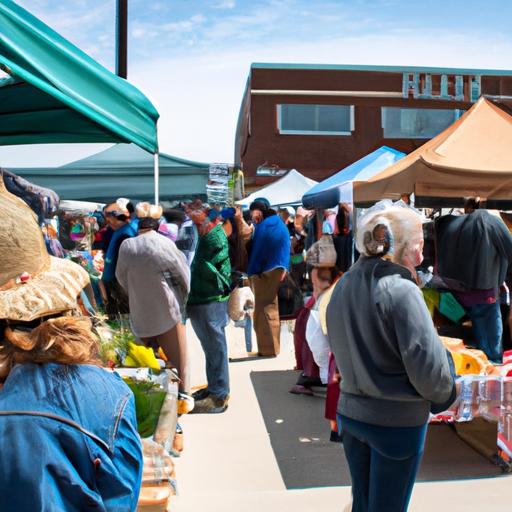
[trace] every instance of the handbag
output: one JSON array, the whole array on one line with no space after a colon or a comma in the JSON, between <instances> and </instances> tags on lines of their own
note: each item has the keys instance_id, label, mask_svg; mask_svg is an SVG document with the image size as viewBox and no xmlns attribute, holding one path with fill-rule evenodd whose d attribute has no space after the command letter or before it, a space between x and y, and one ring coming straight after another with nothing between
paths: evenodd
<instances>
[{"instance_id":1,"label":"handbag","mask_svg":"<svg viewBox=\"0 0 512 512\"><path fill-rule=\"evenodd\" d=\"M332 235L324 234L321 238L310 247L306 254L306 262L310 265L316 267L336 267L337 255Z\"/></svg>"},{"instance_id":2,"label":"handbag","mask_svg":"<svg viewBox=\"0 0 512 512\"><path fill-rule=\"evenodd\" d=\"M279 316L281 320L288 320L295 319L304 304L302 292L295 280L290 273L287 273L280 285L278 291L278 298Z\"/></svg>"},{"instance_id":3,"label":"handbag","mask_svg":"<svg viewBox=\"0 0 512 512\"><path fill-rule=\"evenodd\" d=\"M245 318L249 309L254 309L254 301L255 303L254 295L250 287L246 286L236 287L231 293L228 303L228 315L233 322L239 321Z\"/></svg>"}]
</instances>

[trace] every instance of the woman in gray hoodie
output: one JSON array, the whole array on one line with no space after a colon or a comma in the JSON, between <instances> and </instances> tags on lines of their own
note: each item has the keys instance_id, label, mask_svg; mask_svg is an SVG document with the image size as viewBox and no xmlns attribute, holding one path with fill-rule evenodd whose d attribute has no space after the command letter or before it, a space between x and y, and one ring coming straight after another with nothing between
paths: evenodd
<instances>
[{"instance_id":1,"label":"woman in gray hoodie","mask_svg":"<svg viewBox=\"0 0 512 512\"><path fill-rule=\"evenodd\" d=\"M338 407L338 416L342 430L344 447L351 473L353 496L353 512L399 512L406 511L423 451L428 420L430 411L441 412L455 400L456 390L448 354L439 339L420 290L416 283L416 268L422 261L423 237L421 217L411 208L388 207L368 213L358 225L357 248L362 256L337 284L327 310L327 326L332 350L342 377Z\"/></svg>"}]
</instances>

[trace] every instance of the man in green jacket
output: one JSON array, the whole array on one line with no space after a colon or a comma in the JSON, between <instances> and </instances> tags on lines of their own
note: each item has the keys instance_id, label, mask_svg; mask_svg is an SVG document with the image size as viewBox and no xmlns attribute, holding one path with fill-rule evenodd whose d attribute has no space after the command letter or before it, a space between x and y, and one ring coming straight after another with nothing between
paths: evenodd
<instances>
[{"instance_id":1,"label":"man in green jacket","mask_svg":"<svg viewBox=\"0 0 512 512\"><path fill-rule=\"evenodd\" d=\"M221 224L215 221L215 211L204 205L191 212L191 217L198 229L199 241L191 268L191 287L188 301L187 312L195 332L202 346L206 361L207 388L198 391L193 395L196 401L192 413L223 413L227 408L229 393L229 374L227 346L225 328L228 322L227 303L229 297L231 269L228 250L228 241Z\"/></svg>"}]
</instances>

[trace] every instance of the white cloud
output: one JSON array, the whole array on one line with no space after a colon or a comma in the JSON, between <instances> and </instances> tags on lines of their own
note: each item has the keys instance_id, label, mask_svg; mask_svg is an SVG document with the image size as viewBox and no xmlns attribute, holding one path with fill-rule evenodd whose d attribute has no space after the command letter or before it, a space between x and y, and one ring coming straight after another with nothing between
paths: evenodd
<instances>
[{"instance_id":1,"label":"white cloud","mask_svg":"<svg viewBox=\"0 0 512 512\"><path fill-rule=\"evenodd\" d=\"M218 9L234 9L236 6L236 2L233 0L224 0L219 2L212 6L213 8Z\"/></svg>"},{"instance_id":2,"label":"white cloud","mask_svg":"<svg viewBox=\"0 0 512 512\"><path fill-rule=\"evenodd\" d=\"M112 68L113 61L115 23L115 2L94 2L93 9L90 0L68 0L64 2L55 2L55 0L17 0L19 4L78 47L106 66Z\"/></svg>"},{"instance_id":3,"label":"white cloud","mask_svg":"<svg viewBox=\"0 0 512 512\"><path fill-rule=\"evenodd\" d=\"M196 29L197 26L202 24L207 20L204 16L200 14L191 17L187 19L175 22L163 24L160 28L166 31L177 32L188 32Z\"/></svg>"},{"instance_id":4,"label":"white cloud","mask_svg":"<svg viewBox=\"0 0 512 512\"><path fill-rule=\"evenodd\" d=\"M136 27L132 29L131 33L132 37L136 39L140 39L144 38L147 34L148 33L147 30L141 27Z\"/></svg>"}]
</instances>

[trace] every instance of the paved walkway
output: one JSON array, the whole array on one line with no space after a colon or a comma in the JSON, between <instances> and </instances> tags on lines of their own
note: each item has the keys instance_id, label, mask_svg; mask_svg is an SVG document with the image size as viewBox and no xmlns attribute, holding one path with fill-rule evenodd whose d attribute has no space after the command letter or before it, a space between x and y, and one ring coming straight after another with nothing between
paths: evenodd
<instances>
[{"instance_id":1,"label":"paved walkway","mask_svg":"<svg viewBox=\"0 0 512 512\"><path fill-rule=\"evenodd\" d=\"M181 420L185 433L185 449L181 458L176 460L176 469L180 495L172 500L169 510L173 512L259 512L263 511L324 512L343 512L350 500L350 487L319 488L287 491L285 487L269 439L250 379L250 371L280 370L293 368L294 362L292 337L284 325L282 339L282 353L278 358L231 363L230 368L232 396L228 410L220 415L186 415ZM423 483L415 485L410 512L431 512L435 510L448 510L452 512L480 511L485 512L502 512L512 507L511 502L512 477L507 476L499 478L435 483ZM189 339L192 385L197 385L205 382L204 359L198 340L189 327ZM244 354L243 330L229 326L228 331L230 353L234 357Z\"/></svg>"}]
</instances>

